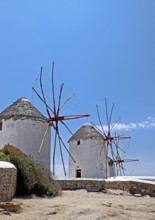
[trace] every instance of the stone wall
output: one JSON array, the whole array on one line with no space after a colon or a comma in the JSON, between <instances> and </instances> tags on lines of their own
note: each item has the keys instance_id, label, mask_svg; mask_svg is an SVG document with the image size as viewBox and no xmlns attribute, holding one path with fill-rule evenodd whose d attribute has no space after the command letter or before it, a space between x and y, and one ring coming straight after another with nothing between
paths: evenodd
<instances>
[{"instance_id":1,"label":"stone wall","mask_svg":"<svg viewBox=\"0 0 155 220\"><path fill-rule=\"evenodd\" d=\"M105 188L108 189L118 189L126 191L132 194L139 194L143 196L148 195L152 197L155 197L155 184L151 183L147 183L134 180L129 180L131 181L110 181L105 182Z\"/></svg>"},{"instance_id":2,"label":"stone wall","mask_svg":"<svg viewBox=\"0 0 155 220\"><path fill-rule=\"evenodd\" d=\"M61 186L62 190L72 190L85 189L88 191L93 191L95 192L104 190L109 189L113 189L126 191L132 194L139 194L143 196L146 195L148 195L152 197L155 197L155 184L147 183L134 180L134 181L129 180L127 181L111 181L91 179L76 179L74 180L56 180L57 183Z\"/></svg>"},{"instance_id":3,"label":"stone wall","mask_svg":"<svg viewBox=\"0 0 155 220\"><path fill-rule=\"evenodd\" d=\"M101 180L100 182L100 180L90 179L91 180L87 179L76 179L74 180L56 180L57 183L61 186L62 190L72 190L85 189L89 191L102 191L104 189L105 181Z\"/></svg>"},{"instance_id":4,"label":"stone wall","mask_svg":"<svg viewBox=\"0 0 155 220\"><path fill-rule=\"evenodd\" d=\"M16 189L17 173L17 169L15 168L4 168L0 167L0 202L9 200L13 198L15 194Z\"/></svg>"}]
</instances>

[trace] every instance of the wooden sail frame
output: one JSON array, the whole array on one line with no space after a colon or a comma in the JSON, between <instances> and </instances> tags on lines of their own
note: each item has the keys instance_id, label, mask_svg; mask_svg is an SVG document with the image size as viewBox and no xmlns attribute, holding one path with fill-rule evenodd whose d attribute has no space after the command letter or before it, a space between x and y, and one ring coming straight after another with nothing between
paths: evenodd
<instances>
[{"instance_id":1,"label":"wooden sail frame","mask_svg":"<svg viewBox=\"0 0 155 220\"><path fill-rule=\"evenodd\" d=\"M115 169L116 175L125 175L125 169L123 163L139 161L138 159L123 159L120 154L120 150L121 151L125 153L125 151L120 147L118 142L122 140L129 139L132 137L128 136L112 135L111 133L115 126L118 122L120 117L114 122L116 123L111 124L112 116L114 108L114 103L113 103L110 111L110 115L108 112L107 98L105 98L105 106L106 120L108 129L107 133L105 130L102 123L98 105L96 105L97 114L99 122L101 129L100 129L92 123L98 130L102 135L103 136L103 140L105 144L106 148L106 179L108 176L108 165L115 166ZM111 152L109 155L109 148Z\"/></svg>"},{"instance_id":2,"label":"wooden sail frame","mask_svg":"<svg viewBox=\"0 0 155 220\"><path fill-rule=\"evenodd\" d=\"M66 123L66 121L78 119L86 117L89 117L89 114L85 114L65 115L61 115L61 108L70 100L72 96L67 99L62 105L61 103L63 90L64 86L64 82L60 85L59 96L57 104L56 103L55 93L54 74L54 62L52 62L52 100L53 104L52 107L47 103L45 95L42 81L43 73L43 67L41 67L40 72L40 81L39 79L40 84L41 94L33 87L32 88L35 93L45 106L48 117L47 116L46 121L48 124L49 125L47 129L50 127L52 127L54 131L55 135L54 136L53 157L53 176L55 176L55 161L56 153L57 141L59 146L61 159L65 176L66 176L66 171L64 162L64 158L63 154L62 147L64 147L66 151L74 162L75 163L76 162L75 160L69 151L61 136L59 129L59 124L61 124L63 125L65 129L67 129L69 133L73 135L72 131L70 129ZM46 135L47 131L46 129L41 145L39 149L39 153L41 151L44 139Z\"/></svg>"}]
</instances>

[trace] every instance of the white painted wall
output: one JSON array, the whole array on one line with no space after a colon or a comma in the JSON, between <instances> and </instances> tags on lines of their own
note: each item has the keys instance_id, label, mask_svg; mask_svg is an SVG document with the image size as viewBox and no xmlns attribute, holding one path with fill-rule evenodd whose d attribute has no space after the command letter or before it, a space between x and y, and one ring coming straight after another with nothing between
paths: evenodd
<instances>
[{"instance_id":1,"label":"white painted wall","mask_svg":"<svg viewBox=\"0 0 155 220\"><path fill-rule=\"evenodd\" d=\"M48 126L48 124L43 122L37 122L33 120L29 119L19 120L14 120L10 119L8 120L3 120L2 130L0 130L0 148L4 147L4 145L9 143L10 144L18 148L23 152L28 155L32 156L34 160L40 163L46 168L50 170L50 137L51 139L50 127L45 137L41 152L39 154L38 152L42 139Z\"/></svg>"},{"instance_id":2,"label":"white painted wall","mask_svg":"<svg viewBox=\"0 0 155 220\"><path fill-rule=\"evenodd\" d=\"M73 162L71 158L69 158L69 178L75 178L76 176L76 169L81 169L81 178L106 178L106 149L104 144L100 144L104 141L100 139L102 138L96 137L93 138L85 139L86 140L80 139L80 145L77 145L77 141L75 140L70 140L69 143L69 151L76 161L76 163ZM107 177L112 176L114 176L114 169L109 169L108 165L107 168Z\"/></svg>"}]
</instances>

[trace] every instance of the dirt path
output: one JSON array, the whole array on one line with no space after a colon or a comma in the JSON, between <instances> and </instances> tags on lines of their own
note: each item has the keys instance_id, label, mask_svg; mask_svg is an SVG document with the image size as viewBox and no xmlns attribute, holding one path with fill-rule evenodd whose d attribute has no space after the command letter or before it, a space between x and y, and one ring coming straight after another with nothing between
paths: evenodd
<instances>
[{"instance_id":1,"label":"dirt path","mask_svg":"<svg viewBox=\"0 0 155 220\"><path fill-rule=\"evenodd\" d=\"M79 220L98 220L105 219L133 220L137 219L138 220L155 220L155 198L145 197L137 197L130 195L126 193L122 193L118 191L109 191L109 193L102 193L88 192L84 190L80 190L76 191L63 191L61 196L54 198L48 199L50 198L15 199L12 201L14 204L18 203L22 203L22 209L20 213L8 213L0 212L0 220L34 220L69 220L74 219Z\"/></svg>"}]
</instances>

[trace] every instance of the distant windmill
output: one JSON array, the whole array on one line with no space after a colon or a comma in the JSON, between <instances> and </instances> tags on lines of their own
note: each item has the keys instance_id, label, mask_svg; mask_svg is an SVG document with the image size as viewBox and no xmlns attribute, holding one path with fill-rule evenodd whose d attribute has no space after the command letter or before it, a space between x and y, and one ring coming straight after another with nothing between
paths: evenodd
<instances>
[{"instance_id":1,"label":"distant windmill","mask_svg":"<svg viewBox=\"0 0 155 220\"><path fill-rule=\"evenodd\" d=\"M112 116L114 108L114 103L113 103L109 113L108 111L107 98L105 98L105 107L107 126L107 133L105 130L102 123L101 119L98 105L96 105L97 113L100 126L100 128L99 128L92 123L102 134L103 136L103 141L105 142L106 146L106 178L107 176L107 164L111 165L111 166L115 165L116 173L116 175L125 175L125 169L123 165L124 162L129 162L138 161L140 160L134 159L122 159L120 151L121 152L125 153L125 151L119 146L120 141L121 141L125 139L129 139L132 138L127 136L121 135L117 135L115 132L115 135L111 135L113 130L116 126L120 118L118 118L113 124L112 121ZM110 153L109 151L110 148Z\"/></svg>"},{"instance_id":2,"label":"distant windmill","mask_svg":"<svg viewBox=\"0 0 155 220\"><path fill-rule=\"evenodd\" d=\"M57 143L58 143L60 151L60 154L62 162L64 173L66 176L66 171L64 161L64 157L62 149L62 145L64 147L67 152L74 162L76 161L70 153L61 136L59 129L59 125L62 124L66 130L67 129L71 134L73 134L72 132L66 123L66 121L76 119L84 118L89 116L88 114L76 115L61 115L61 110L71 98L72 96L67 99L63 104L61 102L64 83L63 83L60 85L59 96L58 100L56 100L55 95L54 75L54 61L52 64L52 99L53 103L52 107L47 103L44 91L42 80L43 71L43 67L41 67L40 74L40 84L41 94L38 93L34 87L32 89L43 103L45 106L48 117L46 118L46 122L47 122L49 126L48 126L47 130L46 130L39 149L39 153L41 150L43 145L44 139L49 128L52 127L54 131L54 137L53 156L53 175L55 175L55 160Z\"/></svg>"}]
</instances>

